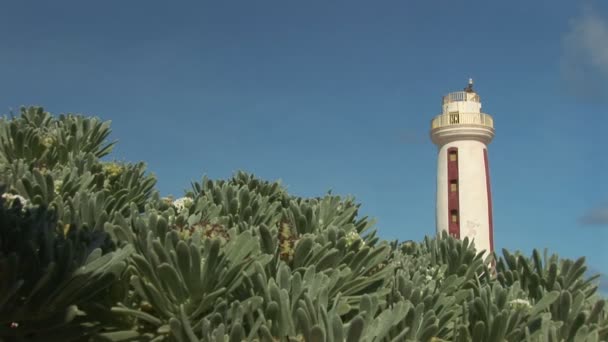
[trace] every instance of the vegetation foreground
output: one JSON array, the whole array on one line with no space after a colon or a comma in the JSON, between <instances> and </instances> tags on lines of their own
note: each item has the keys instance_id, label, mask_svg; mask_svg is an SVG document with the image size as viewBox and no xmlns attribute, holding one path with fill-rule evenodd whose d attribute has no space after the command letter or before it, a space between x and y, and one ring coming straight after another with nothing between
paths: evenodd
<instances>
[{"instance_id":1,"label":"vegetation foreground","mask_svg":"<svg viewBox=\"0 0 608 342\"><path fill-rule=\"evenodd\" d=\"M201 179L181 199L161 198L155 188L156 181L142 163L102 162L115 144L107 141L110 123L79 115L52 116L39 107L23 108L19 116L0 119L0 300L0 341L460 341L608 341L608 310L602 297L597 294L597 277L587 278L584 258L574 261L535 251L530 257L506 251L485 261L469 242L443 236L418 242L380 241L370 220L358 217L358 205L351 199L328 194L320 198L301 198L288 194L279 183L260 180L241 171L228 180Z\"/></svg>"}]
</instances>

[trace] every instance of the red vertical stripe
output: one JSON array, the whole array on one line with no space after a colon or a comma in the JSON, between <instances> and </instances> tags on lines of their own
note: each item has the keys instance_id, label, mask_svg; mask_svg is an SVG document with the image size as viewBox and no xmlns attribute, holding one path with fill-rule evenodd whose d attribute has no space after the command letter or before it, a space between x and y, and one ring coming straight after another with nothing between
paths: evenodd
<instances>
[{"instance_id":1,"label":"red vertical stripe","mask_svg":"<svg viewBox=\"0 0 608 342\"><path fill-rule=\"evenodd\" d=\"M487 149L483 149L485 166L486 182L487 195L488 205L488 215L489 229L490 249L489 253L494 251L493 230L493 225L492 202L490 180L489 167Z\"/></svg>"},{"instance_id":2,"label":"red vertical stripe","mask_svg":"<svg viewBox=\"0 0 608 342\"><path fill-rule=\"evenodd\" d=\"M450 235L456 238L460 238L460 227L459 196L458 167L458 162L459 158L458 153L458 148L452 147L448 148L447 155L448 160L447 161L448 183L447 181L448 193L448 227ZM457 185L456 191L451 191L451 181L455 181ZM450 158L450 154L456 153L456 160L451 162ZM455 222L452 221L452 215L454 211L457 216L457 221Z\"/></svg>"}]
</instances>

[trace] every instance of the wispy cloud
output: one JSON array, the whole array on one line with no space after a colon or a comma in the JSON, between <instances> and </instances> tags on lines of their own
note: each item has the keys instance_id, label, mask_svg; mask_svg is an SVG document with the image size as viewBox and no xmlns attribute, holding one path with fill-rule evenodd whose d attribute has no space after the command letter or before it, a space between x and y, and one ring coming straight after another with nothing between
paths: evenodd
<instances>
[{"instance_id":1,"label":"wispy cloud","mask_svg":"<svg viewBox=\"0 0 608 342\"><path fill-rule=\"evenodd\" d=\"M592 208L579 219L580 223L584 225L595 225L604 226L608 227L608 205Z\"/></svg>"},{"instance_id":2,"label":"wispy cloud","mask_svg":"<svg viewBox=\"0 0 608 342\"><path fill-rule=\"evenodd\" d=\"M570 21L570 30L562 37L563 50L561 58L561 71L569 92L583 99L597 101L608 101L608 19L600 15L590 6L585 6L581 14Z\"/></svg>"},{"instance_id":3,"label":"wispy cloud","mask_svg":"<svg viewBox=\"0 0 608 342\"><path fill-rule=\"evenodd\" d=\"M402 131L401 131L398 137L400 143L404 144L413 145L418 145L428 143L430 142L430 138L429 138L425 135L421 134L419 131L411 130L404 130Z\"/></svg>"}]
</instances>

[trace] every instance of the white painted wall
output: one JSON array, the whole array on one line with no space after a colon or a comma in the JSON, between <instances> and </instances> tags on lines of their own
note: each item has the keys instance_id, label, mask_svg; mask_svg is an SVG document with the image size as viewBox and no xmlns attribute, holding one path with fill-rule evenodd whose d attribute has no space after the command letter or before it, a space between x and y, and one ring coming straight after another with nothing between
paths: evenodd
<instances>
[{"instance_id":1,"label":"white painted wall","mask_svg":"<svg viewBox=\"0 0 608 342\"><path fill-rule=\"evenodd\" d=\"M441 234L444 231L449 233L448 195L448 187L447 154L447 150L450 146L446 143L445 148L440 148L438 153L437 168L436 200L436 225L437 233Z\"/></svg>"},{"instance_id":2,"label":"white painted wall","mask_svg":"<svg viewBox=\"0 0 608 342\"><path fill-rule=\"evenodd\" d=\"M458 101L456 102L452 102L444 104L442 109L444 114L455 112L466 113L481 113L481 103L477 102L467 101Z\"/></svg>"},{"instance_id":3,"label":"white painted wall","mask_svg":"<svg viewBox=\"0 0 608 342\"><path fill-rule=\"evenodd\" d=\"M449 148L454 147L458 148L458 159L460 235L461 239L467 237L475 242L476 249L490 251L490 225L488 213L489 200L487 194L485 167L483 151L487 147L484 143L474 140L461 140L445 144L439 148L438 159L436 215L436 222L437 232L448 231L449 224L448 205L448 197L447 152Z\"/></svg>"}]
</instances>

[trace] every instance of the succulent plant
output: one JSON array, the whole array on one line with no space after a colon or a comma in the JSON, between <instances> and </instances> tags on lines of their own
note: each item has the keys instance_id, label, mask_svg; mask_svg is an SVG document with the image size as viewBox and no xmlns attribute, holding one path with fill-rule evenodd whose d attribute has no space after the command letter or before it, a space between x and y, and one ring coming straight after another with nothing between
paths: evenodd
<instances>
[{"instance_id":1,"label":"succulent plant","mask_svg":"<svg viewBox=\"0 0 608 342\"><path fill-rule=\"evenodd\" d=\"M119 277L126 267L126 260L131 250L130 248L116 250L113 243L105 232L85 230L72 226L66 234L56 224L56 215L43 207L31 207L24 210L20 202L9 204L1 197L0 207L0 336L14 340L62 341L79 340L102 328L96 318L89 316L92 311L99 310L91 306L91 301L102 300L106 292Z\"/></svg>"}]
</instances>

